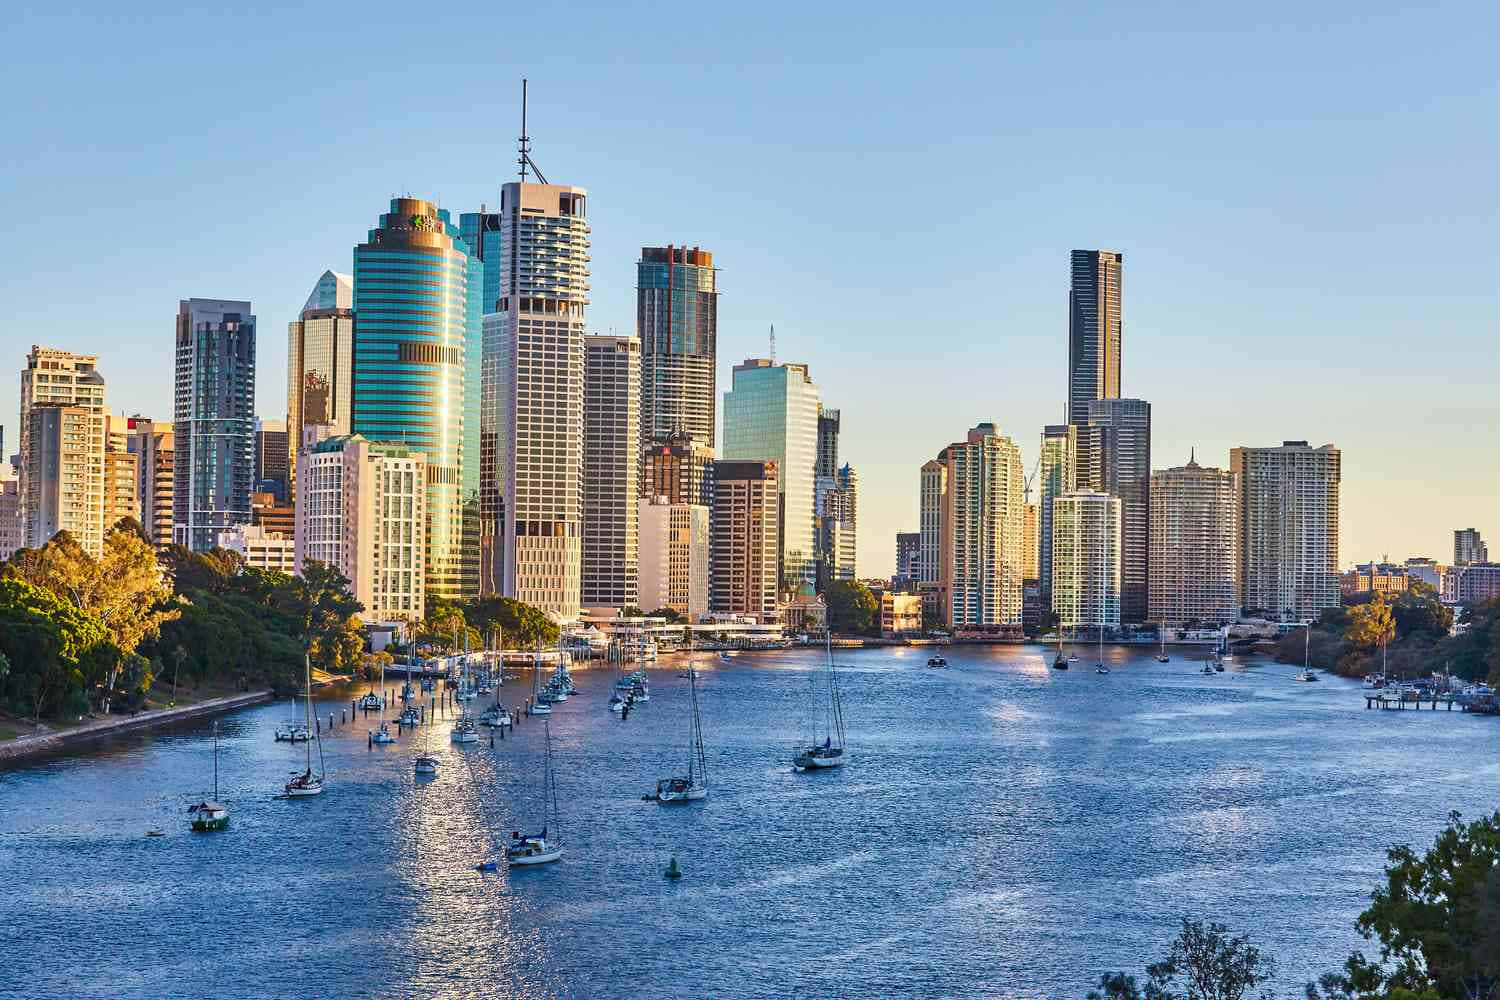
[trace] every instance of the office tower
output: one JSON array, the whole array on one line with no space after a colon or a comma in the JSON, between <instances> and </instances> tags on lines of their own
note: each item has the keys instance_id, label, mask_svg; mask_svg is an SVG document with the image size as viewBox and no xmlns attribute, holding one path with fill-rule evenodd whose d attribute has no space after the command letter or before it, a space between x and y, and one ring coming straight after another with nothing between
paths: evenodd
<instances>
[{"instance_id":1,"label":"office tower","mask_svg":"<svg viewBox=\"0 0 1500 1000\"><path fill-rule=\"evenodd\" d=\"M835 580L849 581L856 579L856 531L858 496L858 475L847 463L831 475L816 477L815 510L817 521L818 566L818 591L826 591L828 584Z\"/></svg>"},{"instance_id":2,"label":"office tower","mask_svg":"<svg viewBox=\"0 0 1500 1000\"><path fill-rule=\"evenodd\" d=\"M348 434L351 416L354 325L352 276L328 270L317 280L297 319L288 324L287 411L285 423L287 462L285 498L294 496L296 459L305 425L328 425L332 434Z\"/></svg>"},{"instance_id":3,"label":"office tower","mask_svg":"<svg viewBox=\"0 0 1500 1000\"><path fill-rule=\"evenodd\" d=\"M501 188L500 289L494 312L484 316L482 439L482 593L499 592L537 606L560 619L578 616L581 585L584 344L589 285L589 238L586 191L577 187L511 182Z\"/></svg>"},{"instance_id":4,"label":"office tower","mask_svg":"<svg viewBox=\"0 0 1500 1000\"><path fill-rule=\"evenodd\" d=\"M1061 627L1082 630L1081 638L1088 638L1096 627L1114 628L1121 624L1122 501L1101 491L1081 490L1058 497L1054 502L1054 548L1053 609Z\"/></svg>"},{"instance_id":5,"label":"office tower","mask_svg":"<svg viewBox=\"0 0 1500 1000\"><path fill-rule=\"evenodd\" d=\"M131 422L129 418L118 415L107 415L106 420L106 441L103 469L102 531L106 533L122 519L127 518L136 521L140 520L139 491L139 458L129 448Z\"/></svg>"},{"instance_id":6,"label":"office tower","mask_svg":"<svg viewBox=\"0 0 1500 1000\"><path fill-rule=\"evenodd\" d=\"M637 330L641 343L642 378L641 439L646 446L663 440L671 433L684 431L705 448L715 448L716 408L717 283L711 253L700 249L669 246L642 248L637 268Z\"/></svg>"},{"instance_id":7,"label":"office tower","mask_svg":"<svg viewBox=\"0 0 1500 1000\"><path fill-rule=\"evenodd\" d=\"M714 477L715 485L714 504L711 515L710 608L714 613L750 616L762 624L777 618L778 584L778 554L781 548L777 532L782 501L776 460L722 461L715 462Z\"/></svg>"},{"instance_id":8,"label":"office tower","mask_svg":"<svg viewBox=\"0 0 1500 1000\"><path fill-rule=\"evenodd\" d=\"M1000 435L992 422L977 424L962 442L951 444L936 459L947 468L942 505L940 576L947 621L952 628L1020 624L1022 620L1022 572L1024 564L1024 473L1019 450L1010 438Z\"/></svg>"},{"instance_id":9,"label":"office tower","mask_svg":"<svg viewBox=\"0 0 1500 1000\"><path fill-rule=\"evenodd\" d=\"M832 477L836 475L839 465L839 438L841 419L840 410L825 408L820 405L818 417L818 432L815 477Z\"/></svg>"},{"instance_id":10,"label":"office tower","mask_svg":"<svg viewBox=\"0 0 1500 1000\"><path fill-rule=\"evenodd\" d=\"M249 496L252 489L256 343L256 320L247 301L192 298L180 301L177 316L174 403L174 541L196 551L206 551L214 546L219 531L250 521Z\"/></svg>"},{"instance_id":11,"label":"office tower","mask_svg":"<svg viewBox=\"0 0 1500 1000\"><path fill-rule=\"evenodd\" d=\"M105 381L97 369L97 357L33 345L21 372L18 471L24 546L36 548L46 543L58 529L47 526L57 523L58 510L43 512L41 504L64 503L70 508L67 520L81 545L96 555L102 549L104 456L106 441ZM40 403L76 407L93 415L93 423L86 428L87 444L86 453L77 453L78 442L68 442L69 462L73 470L68 483L50 482L44 487L31 484L31 410ZM31 524L32 518L43 518L35 528Z\"/></svg>"},{"instance_id":12,"label":"office tower","mask_svg":"<svg viewBox=\"0 0 1500 1000\"><path fill-rule=\"evenodd\" d=\"M1039 509L1036 503L1027 502L1024 508L1023 553L1022 575L1025 580L1039 580Z\"/></svg>"},{"instance_id":13,"label":"office tower","mask_svg":"<svg viewBox=\"0 0 1500 1000\"><path fill-rule=\"evenodd\" d=\"M661 496L638 499L640 529L639 570L639 606L648 613L663 608L670 608L694 623L708 613L709 578L710 510L702 505L672 502Z\"/></svg>"},{"instance_id":14,"label":"office tower","mask_svg":"<svg viewBox=\"0 0 1500 1000\"><path fill-rule=\"evenodd\" d=\"M1454 530L1454 565L1460 565L1471 563L1488 563L1487 547L1477 529L1466 529Z\"/></svg>"},{"instance_id":15,"label":"office tower","mask_svg":"<svg viewBox=\"0 0 1500 1000\"><path fill-rule=\"evenodd\" d=\"M896 565L894 581L898 586L908 586L920 580L921 556L921 532L897 532L896 537Z\"/></svg>"},{"instance_id":16,"label":"office tower","mask_svg":"<svg viewBox=\"0 0 1500 1000\"><path fill-rule=\"evenodd\" d=\"M500 292L502 265L503 258L501 248L501 217L499 213L487 213L487 206L482 204L478 213L461 213L460 218L460 235L472 255L481 262L480 306L482 315L495 311Z\"/></svg>"},{"instance_id":17,"label":"office tower","mask_svg":"<svg viewBox=\"0 0 1500 1000\"><path fill-rule=\"evenodd\" d=\"M1149 620L1179 626L1190 622L1227 623L1238 616L1237 499L1233 474L1218 469L1201 467L1192 459L1184 466L1152 472L1150 495L1150 549Z\"/></svg>"},{"instance_id":18,"label":"office tower","mask_svg":"<svg viewBox=\"0 0 1500 1000\"><path fill-rule=\"evenodd\" d=\"M281 420L264 420L257 418L254 439L254 464L253 491L273 493L279 500L288 500L290 447L285 422Z\"/></svg>"},{"instance_id":19,"label":"office tower","mask_svg":"<svg viewBox=\"0 0 1500 1000\"><path fill-rule=\"evenodd\" d=\"M15 551L23 546L22 510L19 479L12 472L8 462L0 460L0 562L8 561Z\"/></svg>"},{"instance_id":20,"label":"office tower","mask_svg":"<svg viewBox=\"0 0 1500 1000\"><path fill-rule=\"evenodd\" d=\"M138 506L136 516L154 547L160 550L172 544L175 436L170 424L162 424L140 415L127 418L126 449L136 456Z\"/></svg>"},{"instance_id":21,"label":"office tower","mask_svg":"<svg viewBox=\"0 0 1500 1000\"><path fill-rule=\"evenodd\" d=\"M769 359L749 359L733 368L731 390L725 394L724 455L728 460L773 460L779 473L780 498L778 575L781 590L790 593L802 583L816 584L815 533L815 479L818 432L819 395L806 364L779 364Z\"/></svg>"},{"instance_id":22,"label":"office tower","mask_svg":"<svg viewBox=\"0 0 1500 1000\"><path fill-rule=\"evenodd\" d=\"M1059 496L1072 492L1077 488L1077 428L1071 424L1044 426L1039 464L1038 557L1038 575L1040 586L1040 599L1044 608L1051 608L1053 501Z\"/></svg>"},{"instance_id":23,"label":"office tower","mask_svg":"<svg viewBox=\"0 0 1500 1000\"><path fill-rule=\"evenodd\" d=\"M665 496L671 503L685 503L712 507L714 449L698 444L688 432L674 432L661 441L646 444L643 449L640 494L642 498Z\"/></svg>"},{"instance_id":24,"label":"office tower","mask_svg":"<svg viewBox=\"0 0 1500 1000\"><path fill-rule=\"evenodd\" d=\"M1231 449L1231 467L1238 493L1238 542L1240 606L1247 613L1264 613L1281 620L1314 621L1322 609L1340 605L1338 576L1340 452L1332 443L1314 449L1305 441L1286 441L1282 446L1265 448L1244 447Z\"/></svg>"},{"instance_id":25,"label":"office tower","mask_svg":"<svg viewBox=\"0 0 1500 1000\"><path fill-rule=\"evenodd\" d=\"M421 198L394 198L365 243L354 247L354 341L350 431L371 441L398 442L425 456L426 524L424 535L424 595L459 600L476 591L478 566L475 546L465 544L465 504L478 499L478 461L465 444L478 442L465 423L476 408L466 396L479 364L479 303L470 301L470 291L482 282L481 264L458 235L447 211ZM471 527L478 529L476 505Z\"/></svg>"},{"instance_id":26,"label":"office tower","mask_svg":"<svg viewBox=\"0 0 1500 1000\"><path fill-rule=\"evenodd\" d=\"M919 520L920 550L917 567L917 582L937 583L941 578L942 557L941 536L943 501L946 490L947 467L940 460L930 460L921 467L919 474Z\"/></svg>"},{"instance_id":27,"label":"office tower","mask_svg":"<svg viewBox=\"0 0 1500 1000\"><path fill-rule=\"evenodd\" d=\"M326 437L300 452L295 507L295 560L298 574L310 558L336 567L351 581L354 597L365 606L360 618L367 622L393 622L423 619L425 606L424 533L431 521L424 507L432 494L426 482L428 468L423 453L398 443L375 442L357 435Z\"/></svg>"},{"instance_id":28,"label":"office tower","mask_svg":"<svg viewBox=\"0 0 1500 1000\"><path fill-rule=\"evenodd\" d=\"M28 450L23 459L26 491L22 498L26 547L40 548L61 531L67 531L87 553L99 558L103 550L104 477L103 420L89 408L54 402L36 402L30 408L25 436Z\"/></svg>"},{"instance_id":29,"label":"office tower","mask_svg":"<svg viewBox=\"0 0 1500 1000\"><path fill-rule=\"evenodd\" d=\"M1122 535L1122 574L1121 617L1125 624L1142 623L1147 619L1150 546L1150 476L1151 406L1145 400L1110 398L1090 402L1087 423L1077 427L1076 487L1109 493L1121 499Z\"/></svg>"},{"instance_id":30,"label":"office tower","mask_svg":"<svg viewBox=\"0 0 1500 1000\"><path fill-rule=\"evenodd\" d=\"M1078 424L1088 422L1091 401L1120 397L1121 391L1121 347L1122 341L1121 298L1123 254L1103 250L1074 250L1071 254L1071 282L1069 298L1069 341L1067 423Z\"/></svg>"},{"instance_id":31,"label":"office tower","mask_svg":"<svg viewBox=\"0 0 1500 1000\"><path fill-rule=\"evenodd\" d=\"M281 501L274 493L264 492L251 493L252 525L262 529L269 535L293 539L295 530L295 509L293 500Z\"/></svg>"},{"instance_id":32,"label":"office tower","mask_svg":"<svg viewBox=\"0 0 1500 1000\"><path fill-rule=\"evenodd\" d=\"M638 476L640 457L640 342L636 337L598 336L584 337L583 424L582 606L619 609L638 605Z\"/></svg>"}]
</instances>

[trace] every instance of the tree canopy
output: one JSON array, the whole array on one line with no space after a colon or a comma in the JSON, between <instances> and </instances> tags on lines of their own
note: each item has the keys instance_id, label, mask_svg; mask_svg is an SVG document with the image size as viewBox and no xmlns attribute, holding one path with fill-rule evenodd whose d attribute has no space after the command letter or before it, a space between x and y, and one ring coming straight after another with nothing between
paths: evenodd
<instances>
[{"instance_id":1,"label":"tree canopy","mask_svg":"<svg viewBox=\"0 0 1500 1000\"><path fill-rule=\"evenodd\" d=\"M824 594L830 628L839 632L859 634L868 633L877 622L878 605L870 589L859 581L836 580L829 583Z\"/></svg>"},{"instance_id":2,"label":"tree canopy","mask_svg":"<svg viewBox=\"0 0 1500 1000\"><path fill-rule=\"evenodd\" d=\"M39 721L43 715L86 711L88 692L118 666L124 654L111 640L102 622L49 590L11 575L0 578L0 655L11 665L0 677L0 702Z\"/></svg>"},{"instance_id":3,"label":"tree canopy","mask_svg":"<svg viewBox=\"0 0 1500 1000\"><path fill-rule=\"evenodd\" d=\"M491 629L497 627L504 630L505 643L512 648L527 648L540 644L544 647L552 647L558 642L559 632L557 624L538 608L513 598L488 596L464 605L464 613L470 625L478 629L481 634L488 635Z\"/></svg>"}]
</instances>

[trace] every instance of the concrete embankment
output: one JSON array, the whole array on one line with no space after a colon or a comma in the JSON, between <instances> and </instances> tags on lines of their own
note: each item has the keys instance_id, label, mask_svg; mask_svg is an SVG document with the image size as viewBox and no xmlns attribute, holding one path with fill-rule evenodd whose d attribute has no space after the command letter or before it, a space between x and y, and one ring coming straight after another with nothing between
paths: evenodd
<instances>
[{"instance_id":1,"label":"concrete embankment","mask_svg":"<svg viewBox=\"0 0 1500 1000\"><path fill-rule=\"evenodd\" d=\"M0 743L0 767L35 756L64 751L87 742L127 732L225 712L272 700L272 691L259 691L175 707L142 712L128 716L113 716L88 722L69 729L45 732Z\"/></svg>"}]
</instances>

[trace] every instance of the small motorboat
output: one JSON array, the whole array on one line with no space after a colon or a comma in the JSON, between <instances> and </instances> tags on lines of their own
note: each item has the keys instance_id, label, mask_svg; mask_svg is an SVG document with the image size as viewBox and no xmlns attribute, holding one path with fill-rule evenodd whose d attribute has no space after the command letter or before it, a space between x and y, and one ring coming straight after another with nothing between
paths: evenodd
<instances>
[{"instance_id":1,"label":"small motorboat","mask_svg":"<svg viewBox=\"0 0 1500 1000\"><path fill-rule=\"evenodd\" d=\"M1101 663L1101 664L1096 665L1095 674L1106 675L1111 672L1110 668Z\"/></svg>"},{"instance_id":2,"label":"small motorboat","mask_svg":"<svg viewBox=\"0 0 1500 1000\"><path fill-rule=\"evenodd\" d=\"M455 723L450 735L451 741L458 744L470 744L478 741L477 726L472 718L465 714Z\"/></svg>"},{"instance_id":3,"label":"small motorboat","mask_svg":"<svg viewBox=\"0 0 1500 1000\"><path fill-rule=\"evenodd\" d=\"M382 722L377 729L370 732L369 740L373 744L392 744L397 742L396 736L389 731L388 723Z\"/></svg>"},{"instance_id":4,"label":"small motorboat","mask_svg":"<svg viewBox=\"0 0 1500 1000\"><path fill-rule=\"evenodd\" d=\"M927 666L936 668L947 667L949 662L941 655L934 655L928 659Z\"/></svg>"},{"instance_id":5,"label":"small motorboat","mask_svg":"<svg viewBox=\"0 0 1500 1000\"><path fill-rule=\"evenodd\" d=\"M383 710L384 704L383 698L372 691L367 693L359 700L359 708L364 711L378 711Z\"/></svg>"}]
</instances>

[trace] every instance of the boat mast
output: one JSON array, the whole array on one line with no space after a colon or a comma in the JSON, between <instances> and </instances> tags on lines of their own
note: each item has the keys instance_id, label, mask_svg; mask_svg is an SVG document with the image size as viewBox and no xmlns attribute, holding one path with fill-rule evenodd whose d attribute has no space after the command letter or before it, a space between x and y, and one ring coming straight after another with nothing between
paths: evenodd
<instances>
[{"instance_id":1,"label":"boat mast","mask_svg":"<svg viewBox=\"0 0 1500 1000\"><path fill-rule=\"evenodd\" d=\"M214 783L214 801L218 803L219 797L218 770L217 762L218 756L218 724L216 720L213 725L213 761Z\"/></svg>"},{"instance_id":2,"label":"boat mast","mask_svg":"<svg viewBox=\"0 0 1500 1000\"><path fill-rule=\"evenodd\" d=\"M307 773L311 773L311 750L312 732L314 724L311 711L310 698L310 653L305 651L305 722L307 734L306 748L306 759Z\"/></svg>"}]
</instances>

